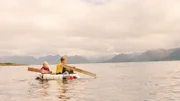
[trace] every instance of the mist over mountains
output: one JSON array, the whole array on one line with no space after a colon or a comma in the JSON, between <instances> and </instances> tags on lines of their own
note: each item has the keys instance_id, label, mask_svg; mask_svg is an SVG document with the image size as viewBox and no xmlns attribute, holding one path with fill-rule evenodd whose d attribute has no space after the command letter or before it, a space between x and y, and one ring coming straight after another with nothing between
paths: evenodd
<instances>
[{"instance_id":1,"label":"mist over mountains","mask_svg":"<svg viewBox=\"0 0 180 101\"><path fill-rule=\"evenodd\" d=\"M180 48L173 48L175 49L170 49L168 50L164 49L150 50L140 53L122 54L124 53L115 56L111 55L113 56L95 58L91 58L87 59L86 57L80 56L69 56L67 57L68 61L66 61L70 64L87 63L105 63L122 62L137 62L154 61L165 61L180 60ZM55 64L59 63L61 55L49 55L48 56L44 56L42 57L36 58L32 56L14 56L0 57L0 62L10 62L20 64L42 64L42 62L46 61L50 63L48 64ZM112 57L114 58L111 58Z\"/></svg>"}]
</instances>

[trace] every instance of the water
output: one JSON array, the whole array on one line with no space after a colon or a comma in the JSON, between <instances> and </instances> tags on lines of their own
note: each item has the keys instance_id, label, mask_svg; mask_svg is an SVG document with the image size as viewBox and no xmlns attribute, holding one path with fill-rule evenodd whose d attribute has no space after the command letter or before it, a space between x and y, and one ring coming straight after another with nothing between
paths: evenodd
<instances>
[{"instance_id":1,"label":"water","mask_svg":"<svg viewBox=\"0 0 180 101\"><path fill-rule=\"evenodd\" d=\"M180 62L145 62L141 63L123 63L101 64L79 64L74 66L79 67L83 69L88 70L97 74L97 79L92 78L87 76L81 75L81 79L70 81L58 81L54 80L48 81L39 81L35 80L36 73L30 72L27 71L27 67L0 67L0 101L180 101ZM53 71L55 71L55 66L50 66ZM36 67L41 67L39 66L33 66Z\"/></svg>"}]
</instances>

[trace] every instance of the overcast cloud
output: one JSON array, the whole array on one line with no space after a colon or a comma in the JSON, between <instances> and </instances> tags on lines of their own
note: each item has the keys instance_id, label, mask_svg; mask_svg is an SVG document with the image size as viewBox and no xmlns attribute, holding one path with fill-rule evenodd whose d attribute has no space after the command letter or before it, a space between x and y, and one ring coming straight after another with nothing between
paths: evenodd
<instances>
[{"instance_id":1,"label":"overcast cloud","mask_svg":"<svg viewBox=\"0 0 180 101\"><path fill-rule=\"evenodd\" d=\"M39 56L51 54L76 55L89 56L99 56L115 54L125 52L137 52L144 51L149 49L168 48L180 47L180 0L0 0L0 56L19 55L28 55Z\"/></svg>"}]
</instances>

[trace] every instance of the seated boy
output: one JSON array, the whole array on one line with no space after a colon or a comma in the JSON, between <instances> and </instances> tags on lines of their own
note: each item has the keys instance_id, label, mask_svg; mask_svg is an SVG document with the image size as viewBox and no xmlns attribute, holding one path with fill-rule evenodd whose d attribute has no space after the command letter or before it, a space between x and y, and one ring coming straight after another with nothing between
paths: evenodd
<instances>
[{"instance_id":1,"label":"seated boy","mask_svg":"<svg viewBox=\"0 0 180 101\"><path fill-rule=\"evenodd\" d=\"M48 66L48 62L43 62L43 67L41 69L41 73L44 74L48 74L52 73L49 68Z\"/></svg>"},{"instance_id":2,"label":"seated boy","mask_svg":"<svg viewBox=\"0 0 180 101\"><path fill-rule=\"evenodd\" d=\"M68 69L62 66L66 64L66 58L65 57L61 57L60 61L61 61L56 67L56 74L62 74L67 71L69 74L74 74L74 71L70 69Z\"/></svg>"}]
</instances>

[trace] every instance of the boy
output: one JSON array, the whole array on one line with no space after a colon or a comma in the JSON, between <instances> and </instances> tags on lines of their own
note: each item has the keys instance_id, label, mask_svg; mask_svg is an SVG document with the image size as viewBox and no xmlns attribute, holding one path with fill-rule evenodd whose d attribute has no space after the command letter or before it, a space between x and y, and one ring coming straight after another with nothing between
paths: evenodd
<instances>
[{"instance_id":1,"label":"boy","mask_svg":"<svg viewBox=\"0 0 180 101\"><path fill-rule=\"evenodd\" d=\"M61 61L56 67L56 74L62 74L67 71L69 74L74 74L74 71L70 69L66 68L65 68L62 66L66 64L66 58L65 57L61 57L60 61Z\"/></svg>"},{"instance_id":2,"label":"boy","mask_svg":"<svg viewBox=\"0 0 180 101\"><path fill-rule=\"evenodd\" d=\"M48 62L43 62L43 67L41 69L41 73L44 74L48 74L52 73L49 68L48 66Z\"/></svg>"}]
</instances>

